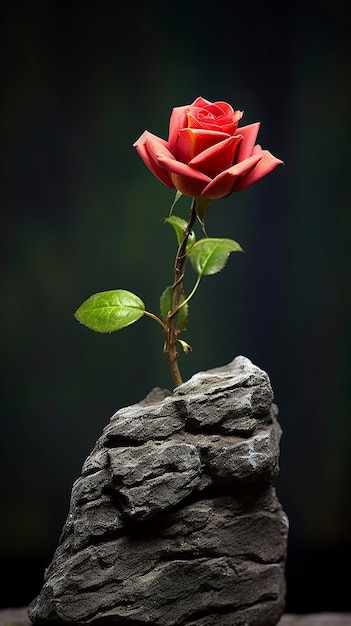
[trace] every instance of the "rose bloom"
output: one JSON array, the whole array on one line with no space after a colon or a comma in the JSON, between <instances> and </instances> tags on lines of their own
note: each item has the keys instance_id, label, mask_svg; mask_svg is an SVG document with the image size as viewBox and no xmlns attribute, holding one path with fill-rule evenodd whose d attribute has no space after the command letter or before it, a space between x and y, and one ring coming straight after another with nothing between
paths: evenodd
<instances>
[{"instance_id":1,"label":"rose bloom","mask_svg":"<svg viewBox=\"0 0 351 626\"><path fill-rule=\"evenodd\" d=\"M281 161L255 143L260 126L259 122L238 128L238 124L244 114L240 110L235 111L227 102L210 102L199 96L192 104L173 108L170 119L168 141L158 137L146 130L134 144L140 156L153 174L166 185L188 196L211 199L222 198L234 192L244 189L260 179L273 170Z\"/></svg>"}]
</instances>

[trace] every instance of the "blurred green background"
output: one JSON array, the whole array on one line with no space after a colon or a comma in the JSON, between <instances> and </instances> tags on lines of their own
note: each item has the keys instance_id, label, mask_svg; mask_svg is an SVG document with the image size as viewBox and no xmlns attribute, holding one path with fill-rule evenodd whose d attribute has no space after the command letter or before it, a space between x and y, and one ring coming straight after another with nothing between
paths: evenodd
<instances>
[{"instance_id":1,"label":"blurred green background","mask_svg":"<svg viewBox=\"0 0 351 626\"><path fill-rule=\"evenodd\" d=\"M213 203L206 222L209 235L238 239L246 253L231 256L223 273L204 279L192 303L186 340L195 348L191 355L180 359L185 380L198 370L224 365L241 353L268 372L274 389L283 431L278 496L290 520L287 611L351 610L346 577L350 561L351 405L349 377L351 234L350 177L350 47L346 3L309 2L281 3L188 2L36 1L2 2L2 82L1 99L2 151L1 273L2 385L0 562L5 581L0 588L1 607L27 605L40 590L44 568L50 561L67 514L72 484L110 416L119 408L138 401L155 386L170 387L172 383L162 352L163 337L157 324L146 318L129 328L108 336L93 333L76 322L72 312L93 292L116 288L133 290L156 313L160 292L171 282L175 243L173 231L163 222L175 194L152 176L131 145L145 129L166 139L171 108L192 102L199 95L210 100L224 100L245 112L243 123L262 122L258 142L286 163L253 187ZM190 204L182 198L175 212L185 218Z\"/></svg>"}]
</instances>

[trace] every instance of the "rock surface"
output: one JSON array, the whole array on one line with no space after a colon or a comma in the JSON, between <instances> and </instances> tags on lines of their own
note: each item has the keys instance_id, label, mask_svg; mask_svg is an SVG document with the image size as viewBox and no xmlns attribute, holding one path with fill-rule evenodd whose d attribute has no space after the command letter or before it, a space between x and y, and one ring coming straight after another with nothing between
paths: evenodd
<instances>
[{"instance_id":1,"label":"rock surface","mask_svg":"<svg viewBox=\"0 0 351 626\"><path fill-rule=\"evenodd\" d=\"M199 373L171 393L157 388L138 404L121 409L112 417L83 466L81 475L73 485L69 512L58 547L46 572L43 588L29 608L29 617L34 624L114 624L136 626L151 624L162 626L269 626L277 624L284 611L285 595L285 568L288 522L276 496L272 481L279 471L279 445L281 433L268 375L244 357L238 357L226 366Z\"/></svg>"},{"instance_id":2,"label":"rock surface","mask_svg":"<svg viewBox=\"0 0 351 626\"><path fill-rule=\"evenodd\" d=\"M310 613L312 614L302 615L287 614L283 615L277 626L351 626L351 613ZM28 607L22 607L20 608L12 608L0 610L0 626L31 626L32 622L28 618Z\"/></svg>"}]
</instances>

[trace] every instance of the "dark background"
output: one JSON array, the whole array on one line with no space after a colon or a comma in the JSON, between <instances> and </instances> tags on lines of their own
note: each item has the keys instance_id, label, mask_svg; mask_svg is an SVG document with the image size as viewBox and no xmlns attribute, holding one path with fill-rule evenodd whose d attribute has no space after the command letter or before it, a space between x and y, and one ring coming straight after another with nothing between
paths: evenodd
<instances>
[{"instance_id":1,"label":"dark background","mask_svg":"<svg viewBox=\"0 0 351 626\"><path fill-rule=\"evenodd\" d=\"M258 141L286 163L253 187L213 203L206 222L209 235L238 239L246 254L232 255L223 273L203 280L191 307L187 338L195 352L180 359L185 380L198 370L223 365L242 353L269 373L279 409L283 431L278 496L290 520L287 612L350 611L351 431L349 365L351 300L350 296L351 244L349 32L346 2L243 3L225 2L72 2L24 1L2 2L1 142L3 160L1 194L1 327L2 333L0 570L3 574L0 607L27 605L41 589L44 566L49 564L67 514L72 484L106 423L117 408L139 401L153 386L170 387L172 383L162 353L162 336L158 326L146 318L126 330L107 336L93 333L76 322L72 312L93 292L116 288L131 289L145 301L148 309L157 312L159 294L171 281L175 242L170 226L162 224L175 194L151 175L131 145L145 129L166 138L171 108L192 102L199 95L210 100L224 100L245 111L243 123L262 122ZM175 212L187 216L188 202L182 198Z\"/></svg>"}]
</instances>

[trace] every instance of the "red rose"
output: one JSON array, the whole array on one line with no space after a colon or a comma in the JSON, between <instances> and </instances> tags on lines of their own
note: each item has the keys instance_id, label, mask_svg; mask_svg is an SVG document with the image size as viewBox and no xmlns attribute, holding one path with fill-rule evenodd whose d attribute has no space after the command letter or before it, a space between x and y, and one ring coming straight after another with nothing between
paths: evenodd
<instances>
[{"instance_id":1,"label":"red rose","mask_svg":"<svg viewBox=\"0 0 351 626\"><path fill-rule=\"evenodd\" d=\"M192 104L174 108L170 120L168 142L146 131L141 136L134 144L139 154L154 175L169 187L174 188L186 195L193 197L201 196L208 199L220 198L241 190L252 184L273 170L281 161L255 143L259 129L260 123L251 124L238 129L238 124L243 114L240 110L234 111L230 105L224 102L211 103L199 96Z\"/></svg>"}]
</instances>

